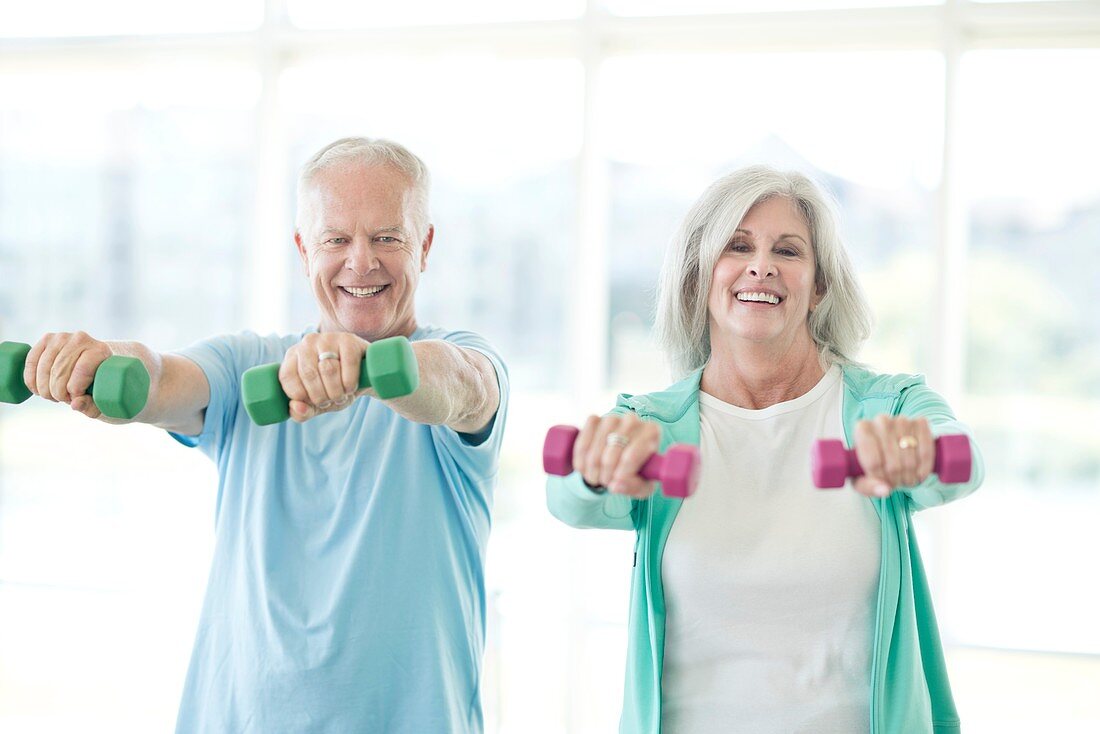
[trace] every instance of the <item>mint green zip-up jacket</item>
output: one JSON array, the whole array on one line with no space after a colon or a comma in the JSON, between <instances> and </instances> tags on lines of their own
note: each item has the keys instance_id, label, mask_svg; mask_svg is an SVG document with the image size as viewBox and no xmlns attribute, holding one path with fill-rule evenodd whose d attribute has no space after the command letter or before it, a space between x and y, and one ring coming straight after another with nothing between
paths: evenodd
<instances>
[{"instance_id":1,"label":"mint green zip-up jacket","mask_svg":"<svg viewBox=\"0 0 1100 734\"><path fill-rule=\"evenodd\" d=\"M950 502L975 490L984 478L984 466L973 439L973 471L969 483L945 486L933 475L916 487L900 489L885 499L871 499L881 520L881 556L872 662L869 720L871 734L958 734L960 726L949 683L930 593L911 522L912 511ZM661 726L661 680L664 653L665 605L660 565L666 541L682 500L665 497L659 491L643 502L619 495L591 493L577 473L565 478L550 477L547 484L547 505L554 516L575 527L632 530L636 532L634 569L631 589L626 680L620 731L624 734L659 734ZM857 422L883 414L926 417L934 435L969 433L938 394L926 387L922 376L878 375L858 367L844 366L842 419L849 446ZM673 443L700 444L699 395L701 369L663 391L637 396L621 394L614 412L631 411L662 426L661 449Z\"/></svg>"}]
</instances>

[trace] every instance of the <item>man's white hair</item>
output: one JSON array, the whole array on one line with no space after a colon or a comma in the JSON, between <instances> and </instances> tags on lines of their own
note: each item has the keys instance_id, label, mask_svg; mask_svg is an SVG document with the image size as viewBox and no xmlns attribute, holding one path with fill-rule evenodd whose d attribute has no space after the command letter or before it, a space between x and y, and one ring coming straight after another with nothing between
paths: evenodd
<instances>
[{"instance_id":1,"label":"man's white hair","mask_svg":"<svg viewBox=\"0 0 1100 734\"><path fill-rule=\"evenodd\" d=\"M431 181L430 172L422 160L403 146L390 140L361 137L347 137L335 141L322 148L302 167L298 178L296 227L301 228L303 217L303 205L315 177L322 171L352 164L361 164L366 166L391 165L409 178L411 191L413 195L412 208L413 225L418 243L425 238L430 224L429 201Z\"/></svg>"},{"instance_id":2,"label":"man's white hair","mask_svg":"<svg viewBox=\"0 0 1100 734\"><path fill-rule=\"evenodd\" d=\"M710 356L710 338L707 306L714 266L749 210L756 204L776 196L791 200L804 218L810 232L815 266L815 287L825 295L809 317L809 329L824 367L834 363L852 363L863 342L871 335L872 313L836 228L835 203L820 186L799 172L783 172L767 166L751 166L734 172L714 181L694 204L668 246L658 286L655 335L669 357L678 378L706 364Z\"/></svg>"}]
</instances>

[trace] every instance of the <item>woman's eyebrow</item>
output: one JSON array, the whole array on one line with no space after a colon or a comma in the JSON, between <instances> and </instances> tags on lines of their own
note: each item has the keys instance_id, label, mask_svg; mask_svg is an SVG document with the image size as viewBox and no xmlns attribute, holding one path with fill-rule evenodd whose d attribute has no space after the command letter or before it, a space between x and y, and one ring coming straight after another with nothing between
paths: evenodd
<instances>
[{"instance_id":1,"label":"woman's eyebrow","mask_svg":"<svg viewBox=\"0 0 1100 734\"><path fill-rule=\"evenodd\" d=\"M807 244L805 239L801 235L794 233L784 233L779 236L776 241L780 241L786 239L799 239L803 244ZM742 233L747 235L751 238L755 238L755 235L749 230L741 228L735 229L735 234Z\"/></svg>"}]
</instances>

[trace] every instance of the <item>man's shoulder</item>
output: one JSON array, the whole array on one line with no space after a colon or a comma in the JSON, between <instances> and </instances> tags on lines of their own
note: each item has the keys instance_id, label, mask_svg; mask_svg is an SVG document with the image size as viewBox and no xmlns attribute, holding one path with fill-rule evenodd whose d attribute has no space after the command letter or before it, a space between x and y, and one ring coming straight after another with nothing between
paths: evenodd
<instances>
[{"instance_id":1,"label":"man's shoulder","mask_svg":"<svg viewBox=\"0 0 1100 734\"><path fill-rule=\"evenodd\" d=\"M410 338L411 341L430 340L443 340L461 347L468 347L487 353L499 360L501 359L499 351L486 337L474 331L462 329L451 329L434 325L423 325L418 327Z\"/></svg>"},{"instance_id":2,"label":"man's shoulder","mask_svg":"<svg viewBox=\"0 0 1100 734\"><path fill-rule=\"evenodd\" d=\"M256 345L274 345L279 346L290 345L299 341L312 330L305 329L300 332L287 334L275 333L262 334L249 330L243 330L235 332L228 332L207 337L194 342L191 346L197 346L206 344L215 345L222 345L230 347L244 347Z\"/></svg>"},{"instance_id":3,"label":"man's shoulder","mask_svg":"<svg viewBox=\"0 0 1100 734\"><path fill-rule=\"evenodd\" d=\"M485 341L484 337L476 332L465 329L454 329L432 324L425 324L417 327L410 339L411 341L441 339L449 341L464 338L470 338Z\"/></svg>"}]
</instances>

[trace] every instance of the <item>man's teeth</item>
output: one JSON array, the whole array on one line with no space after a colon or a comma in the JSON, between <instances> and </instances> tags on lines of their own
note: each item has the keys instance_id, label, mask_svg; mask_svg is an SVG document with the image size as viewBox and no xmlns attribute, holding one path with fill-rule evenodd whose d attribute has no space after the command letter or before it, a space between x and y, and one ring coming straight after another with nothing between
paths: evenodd
<instances>
[{"instance_id":1,"label":"man's teeth","mask_svg":"<svg viewBox=\"0 0 1100 734\"><path fill-rule=\"evenodd\" d=\"M365 288L342 287L344 291L356 297L364 297L373 296L381 291L386 287L383 285L381 286L377 286Z\"/></svg>"},{"instance_id":2,"label":"man's teeth","mask_svg":"<svg viewBox=\"0 0 1100 734\"><path fill-rule=\"evenodd\" d=\"M737 299L741 301L766 302L772 304L777 304L781 301L778 297L771 294L763 293L757 293L743 292L737 294Z\"/></svg>"}]
</instances>

